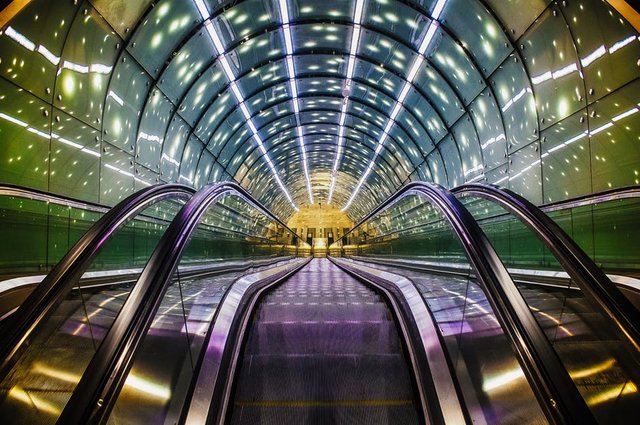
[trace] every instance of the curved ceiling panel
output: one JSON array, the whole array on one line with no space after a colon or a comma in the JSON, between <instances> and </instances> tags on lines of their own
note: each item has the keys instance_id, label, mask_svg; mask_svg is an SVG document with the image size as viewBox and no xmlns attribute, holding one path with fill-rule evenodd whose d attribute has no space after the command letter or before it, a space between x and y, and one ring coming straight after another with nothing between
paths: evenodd
<instances>
[{"instance_id":1,"label":"curved ceiling panel","mask_svg":"<svg viewBox=\"0 0 640 425\"><path fill-rule=\"evenodd\" d=\"M4 26L0 38L0 130L3 134L1 180L112 204L143 185L175 181L199 187L211 181L235 178L284 220L306 203L334 203L356 220L407 181L421 179L452 186L471 181L487 181L506 186L539 203L555 201L611 187L636 183L640 156L633 131L639 126L640 42L637 31L608 4L599 0L560 3L547 0L344 0L328 2L313 0L109 0L89 0L64 3L34 0Z\"/></svg>"}]
</instances>

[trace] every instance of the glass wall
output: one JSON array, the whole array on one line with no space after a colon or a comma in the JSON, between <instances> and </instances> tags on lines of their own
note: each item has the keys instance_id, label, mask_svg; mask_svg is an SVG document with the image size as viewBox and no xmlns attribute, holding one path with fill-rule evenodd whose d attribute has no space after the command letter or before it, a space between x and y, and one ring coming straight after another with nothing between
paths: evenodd
<instances>
[{"instance_id":1,"label":"glass wall","mask_svg":"<svg viewBox=\"0 0 640 425\"><path fill-rule=\"evenodd\" d=\"M408 277L420 291L445 340L452 333L456 337L447 343L447 349L456 366L456 375L470 409L489 423L515 423L518 409L513 412L503 410L500 394L514 395L516 391L511 386L524 376L516 362L501 358L502 369L492 370L491 359L508 349L490 338L503 330L492 311L481 282L470 265L460 242L441 213L424 198L409 193L355 228L353 232L333 247L332 254L349 258ZM640 399L638 388L640 384L640 358L637 351L602 309L577 288L579 284L570 279L554 280L554 272L563 269L549 250L530 230L495 204L469 196L461 198L490 240L503 263L507 266L518 291L599 423L627 423ZM570 232L601 239L601 244L609 247L606 253L614 255L600 260L619 271L635 271L633 264L637 251L627 247L614 247L608 236L625 223L620 217L637 213L638 199L631 198L555 211L550 214ZM615 211L615 219L607 218L607 212ZM625 249L631 252L621 256L615 255ZM599 253L592 245L591 253L597 257ZM503 285L512 285L508 280Z\"/></svg>"},{"instance_id":2,"label":"glass wall","mask_svg":"<svg viewBox=\"0 0 640 425\"><path fill-rule=\"evenodd\" d=\"M123 414L134 412L142 417L147 412L157 413L161 402L161 411L185 395L182 383L188 383L218 305L227 291L239 277L294 260L297 248L292 244L294 234L240 196L228 193L211 206L192 235L138 356L123 393L136 408L126 408ZM24 423L43 424L54 423L62 411L96 351L119 315L166 226L154 221L141 220L142 225L135 221L122 228L106 244L90 268L103 271L100 281L83 278L76 282L61 302L40 321L20 349L15 362L0 383L0 418L17 418ZM145 211L150 219L159 210L168 224L179 209L174 207L172 214L162 201ZM154 362L158 376L149 376L148 361ZM132 263L132 259L136 269L126 270Z\"/></svg>"}]
</instances>

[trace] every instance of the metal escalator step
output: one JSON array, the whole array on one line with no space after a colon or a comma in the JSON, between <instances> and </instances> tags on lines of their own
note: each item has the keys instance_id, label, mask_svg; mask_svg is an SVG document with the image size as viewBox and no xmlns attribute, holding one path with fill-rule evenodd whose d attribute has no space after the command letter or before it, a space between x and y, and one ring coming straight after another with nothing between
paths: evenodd
<instances>
[{"instance_id":1,"label":"metal escalator step","mask_svg":"<svg viewBox=\"0 0 640 425\"><path fill-rule=\"evenodd\" d=\"M301 401L318 400L333 401L356 400L413 400L413 391L404 358L401 354L353 355L341 355L309 354L307 355L251 355L246 357L243 365L240 380L252 381L252 385L242 386L236 394L236 400L245 401L274 400L294 400Z\"/></svg>"},{"instance_id":2,"label":"metal escalator step","mask_svg":"<svg viewBox=\"0 0 640 425\"><path fill-rule=\"evenodd\" d=\"M391 405L393 406L343 406L339 407L333 406L287 407L235 406L239 413L232 419L231 424L250 424L279 425L286 424L309 425L348 424L403 425L418 424L419 420L414 405L403 406Z\"/></svg>"},{"instance_id":3,"label":"metal escalator step","mask_svg":"<svg viewBox=\"0 0 640 425\"><path fill-rule=\"evenodd\" d=\"M384 320L377 321L356 321L352 322L342 321L335 322L309 321L283 322L261 322L256 324L255 332L251 334L247 343L247 353L276 354L353 354L398 353L400 348L395 325L391 322Z\"/></svg>"}]
</instances>

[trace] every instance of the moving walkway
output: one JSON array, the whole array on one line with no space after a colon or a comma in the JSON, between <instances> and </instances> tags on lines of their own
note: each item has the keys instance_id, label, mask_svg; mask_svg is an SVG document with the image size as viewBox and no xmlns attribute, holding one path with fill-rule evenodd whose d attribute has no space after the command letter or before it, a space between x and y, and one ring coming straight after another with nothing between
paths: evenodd
<instances>
[{"instance_id":1,"label":"moving walkway","mask_svg":"<svg viewBox=\"0 0 640 425\"><path fill-rule=\"evenodd\" d=\"M293 423L517 423L593 423L627 418L632 407L637 406L638 312L597 267L561 234L554 240L548 232L559 232L532 206L507 196L505 204L548 242L580 289L575 298L534 287L517 286L474 217L454 195L432 184L409 184L355 227L366 230L364 240L354 244L357 256L342 252L346 258L313 261L297 256L293 233L235 184L224 183L206 187L195 194L181 187L153 187L130 197L103 216L31 294L2 330L0 415L18 423L248 423L277 421ZM177 197L185 202L163 232L134 284L84 288L81 278L109 239L147 205ZM448 245L470 270L462 277L430 270L408 272L401 264L392 264L407 243L423 236L418 225L435 234L449 234ZM558 329L568 328L566 319L554 316L560 305L573 304L572 315L585 331L576 338L557 338ZM207 276L181 276L180 270L206 258L217 271ZM409 210L418 208L422 221L411 227L404 221ZM582 367L571 363L577 351L589 353ZM251 267L237 268L240 258L253 260ZM223 247L212 252L211 240ZM486 371L507 371L487 377ZM483 192L478 185L468 193Z\"/></svg>"}]
</instances>

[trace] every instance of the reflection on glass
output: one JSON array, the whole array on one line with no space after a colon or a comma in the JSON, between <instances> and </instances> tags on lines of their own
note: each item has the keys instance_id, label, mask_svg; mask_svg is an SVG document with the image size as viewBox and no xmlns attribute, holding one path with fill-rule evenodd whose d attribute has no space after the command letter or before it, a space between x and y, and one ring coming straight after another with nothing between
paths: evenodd
<instances>
[{"instance_id":1,"label":"reflection on glass","mask_svg":"<svg viewBox=\"0 0 640 425\"><path fill-rule=\"evenodd\" d=\"M136 353L134 363L109 419L109 423L134 422L172 423L179 419L192 380L196 374L201 352L219 304L230 286L240 277L255 270L246 266L254 266L258 270L288 259L298 251L291 245L294 235L238 196L232 195L224 198L209 208L200 222L182 256L177 270L141 346ZM146 384L142 385L141 376L145 379Z\"/></svg>"},{"instance_id":2,"label":"reflection on glass","mask_svg":"<svg viewBox=\"0 0 640 425\"><path fill-rule=\"evenodd\" d=\"M3 400L0 404L0 417L18 417L26 423L39 424L53 423L62 411L94 353L115 319L160 237L183 203L181 200L163 200L148 207L118 230L106 243L87 271L63 300L37 326L21 349L18 359L0 384L0 394ZM54 219L49 220L49 232L54 242L48 252L61 256L67 251L56 245L61 233L69 240L78 230L69 215L72 210L68 208L61 216L50 211L62 208L53 204L45 206ZM97 212L79 213L97 219ZM23 213L18 218L24 223L26 218ZM46 241L41 239L42 247L47 247ZM81 226L89 225L81 222Z\"/></svg>"},{"instance_id":3,"label":"reflection on glass","mask_svg":"<svg viewBox=\"0 0 640 425\"><path fill-rule=\"evenodd\" d=\"M419 196L409 195L401 199L357 228L342 243L331 250L333 255L343 255L354 259L375 262L367 264L408 277L416 286L429 308L444 341L455 379L459 382L464 402L473 421L488 423L544 423L545 419L541 410L482 288L473 276L464 249L441 213Z\"/></svg>"}]
</instances>

